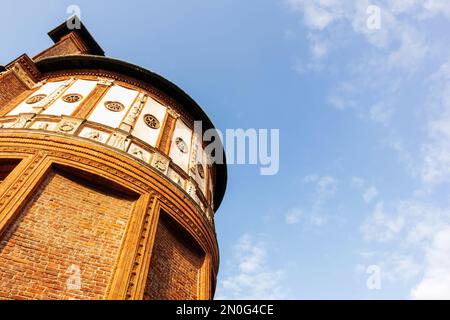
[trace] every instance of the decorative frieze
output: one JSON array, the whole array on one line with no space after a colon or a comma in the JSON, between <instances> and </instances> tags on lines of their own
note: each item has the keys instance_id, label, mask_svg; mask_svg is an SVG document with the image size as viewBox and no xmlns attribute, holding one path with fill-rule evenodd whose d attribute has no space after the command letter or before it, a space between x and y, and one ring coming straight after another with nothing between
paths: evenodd
<instances>
[{"instance_id":1,"label":"decorative frieze","mask_svg":"<svg viewBox=\"0 0 450 320\"><path fill-rule=\"evenodd\" d=\"M145 93L140 93L137 98L126 117L125 118L120 125L119 128L127 132L131 132L131 130L135 124L137 120L138 117L142 111L148 99L148 95L144 94Z\"/></svg>"},{"instance_id":2,"label":"decorative frieze","mask_svg":"<svg viewBox=\"0 0 450 320\"><path fill-rule=\"evenodd\" d=\"M120 131L116 131L115 133L114 131L107 143L109 146L113 147L122 151L126 151L128 148L131 142L129 135L124 133Z\"/></svg>"},{"instance_id":3,"label":"decorative frieze","mask_svg":"<svg viewBox=\"0 0 450 320\"><path fill-rule=\"evenodd\" d=\"M62 117L62 120L58 123L56 131L60 133L67 134L74 134L80 126L84 121L84 120L68 117Z\"/></svg>"},{"instance_id":4,"label":"decorative frieze","mask_svg":"<svg viewBox=\"0 0 450 320\"><path fill-rule=\"evenodd\" d=\"M31 121L35 115L35 114L30 113L27 113L23 114L19 114L14 122L13 122L9 124L5 125L5 128L25 128Z\"/></svg>"},{"instance_id":5,"label":"decorative frieze","mask_svg":"<svg viewBox=\"0 0 450 320\"><path fill-rule=\"evenodd\" d=\"M37 114L41 113L43 111L49 106L62 96L67 89L76 81L75 78L70 78L62 83L57 89L38 102L33 105L33 112Z\"/></svg>"},{"instance_id":6,"label":"decorative frieze","mask_svg":"<svg viewBox=\"0 0 450 320\"><path fill-rule=\"evenodd\" d=\"M170 160L166 157L159 153L155 153L152 159L151 165L164 174L167 175L168 170L169 168Z\"/></svg>"}]
</instances>

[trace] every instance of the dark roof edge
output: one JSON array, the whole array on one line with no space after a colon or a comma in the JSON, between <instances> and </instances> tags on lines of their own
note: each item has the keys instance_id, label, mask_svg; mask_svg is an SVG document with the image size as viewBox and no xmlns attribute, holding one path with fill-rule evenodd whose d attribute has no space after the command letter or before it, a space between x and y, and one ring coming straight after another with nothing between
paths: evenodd
<instances>
[{"instance_id":1,"label":"dark roof edge","mask_svg":"<svg viewBox=\"0 0 450 320\"><path fill-rule=\"evenodd\" d=\"M105 52L90 33L78 16L74 15L63 23L52 30L48 34L51 39L56 43L60 41L61 38L72 32L77 32L82 38L91 51L90 53L94 55L104 56ZM74 24L79 25L79 28L69 28L69 22Z\"/></svg>"},{"instance_id":2,"label":"dark roof edge","mask_svg":"<svg viewBox=\"0 0 450 320\"><path fill-rule=\"evenodd\" d=\"M155 87L174 99L182 105L185 106L187 111L195 118L203 120L203 130L215 129L210 119L198 104L186 93L180 88L170 81L155 73L135 65L123 61L110 58L92 55L70 55L68 56L62 56L45 58L36 62L36 66L43 74L55 71L64 70L93 69L98 69L120 73L149 84ZM214 196L215 212L219 208L225 193L227 182L227 169L224 151L224 164L215 164L216 170L216 179Z\"/></svg>"}]
</instances>

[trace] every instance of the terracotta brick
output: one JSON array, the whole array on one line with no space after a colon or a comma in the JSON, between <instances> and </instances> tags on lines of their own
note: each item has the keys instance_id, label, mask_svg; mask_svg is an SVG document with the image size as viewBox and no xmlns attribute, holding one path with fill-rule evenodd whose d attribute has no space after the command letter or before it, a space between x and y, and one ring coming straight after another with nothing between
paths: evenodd
<instances>
[{"instance_id":1,"label":"terracotta brick","mask_svg":"<svg viewBox=\"0 0 450 320\"><path fill-rule=\"evenodd\" d=\"M194 300L199 298L198 293L198 287L200 271L204 258L204 253L198 247L186 232L177 227L176 224L163 214L159 222L150 266L150 270L144 295L144 299L149 300Z\"/></svg>"},{"instance_id":2,"label":"terracotta brick","mask_svg":"<svg viewBox=\"0 0 450 320\"><path fill-rule=\"evenodd\" d=\"M122 241L126 226L122 225L117 226L115 222L118 218L125 221L129 219L135 199L122 196L113 191L108 192L95 186L86 184L57 170L50 173L32 198L19 214L17 219L2 237L0 243L0 299L103 299L105 294ZM66 285L71 274L69 268L73 265L80 269L81 290L73 290ZM58 202L60 206L49 206L53 202ZM13 288L18 289L14 294Z\"/></svg>"},{"instance_id":3,"label":"terracotta brick","mask_svg":"<svg viewBox=\"0 0 450 320\"><path fill-rule=\"evenodd\" d=\"M6 72L0 75L0 113L2 108L8 104L12 100L17 97L28 89L24 83L16 76L14 72L10 71L6 71Z\"/></svg>"}]
</instances>

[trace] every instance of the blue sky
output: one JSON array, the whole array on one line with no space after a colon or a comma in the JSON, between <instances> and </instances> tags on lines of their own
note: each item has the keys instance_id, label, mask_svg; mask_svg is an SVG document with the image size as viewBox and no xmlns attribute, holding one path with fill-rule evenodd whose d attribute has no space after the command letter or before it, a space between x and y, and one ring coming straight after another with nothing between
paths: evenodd
<instances>
[{"instance_id":1,"label":"blue sky","mask_svg":"<svg viewBox=\"0 0 450 320\"><path fill-rule=\"evenodd\" d=\"M221 253L221 267L216 298L372 299L450 298L450 206L449 202L450 160L450 2L446 0L392 0L364 1L331 0L187 1L33 1L22 2L6 0L2 2L2 11L9 13L0 20L2 45L0 63L5 64L24 52L33 55L52 44L46 33L65 19L68 5L75 4L81 8L81 18L109 56L137 64L163 75L181 87L202 105L218 128L280 128L280 172L273 176L260 176L258 166L234 165L229 167L229 182L226 197L215 218ZM375 4L381 13L380 28L372 29L366 24L371 15L366 10ZM366 284L372 275L366 272L371 265L381 272L379 289L370 289Z\"/></svg>"}]
</instances>

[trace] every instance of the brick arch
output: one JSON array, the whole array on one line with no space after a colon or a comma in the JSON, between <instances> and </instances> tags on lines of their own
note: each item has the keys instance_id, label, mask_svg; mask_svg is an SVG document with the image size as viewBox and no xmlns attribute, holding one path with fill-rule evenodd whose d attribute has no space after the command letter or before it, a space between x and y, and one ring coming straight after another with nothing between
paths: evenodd
<instances>
[{"instance_id":1,"label":"brick arch","mask_svg":"<svg viewBox=\"0 0 450 320\"><path fill-rule=\"evenodd\" d=\"M138 194L124 193L117 189L115 184L106 185L102 179L95 181L90 173L86 179L81 171L74 173L60 166L52 166L29 199L24 203L21 210L17 213L14 221L0 238L0 298L9 299L101 299L105 297L114 269L133 208L138 199Z\"/></svg>"},{"instance_id":2,"label":"brick arch","mask_svg":"<svg viewBox=\"0 0 450 320\"><path fill-rule=\"evenodd\" d=\"M210 226L181 195L177 194L172 186L164 183L164 179L145 166L141 166L128 157L106 148L100 148L93 143L82 140L70 139L64 136L51 134L46 136L24 130L14 130L14 132L0 132L0 158L7 156L22 159L13 177L9 177L0 191L0 233L6 232L23 206L35 192L52 167L58 169L64 178L64 169L73 175L70 180L77 181L76 168L89 173L82 176L86 179L91 173L94 180L97 175L106 179L104 185L109 185L111 181L117 184L114 189L128 188L131 194L138 194L139 198L134 205L130 221L115 264L106 290L96 294L107 299L143 299L153 246L159 220L159 212L161 208L189 234L193 237L207 254L201 268L201 286L198 297L202 299L212 299L211 273L217 274L218 251L214 233Z\"/></svg>"}]
</instances>

